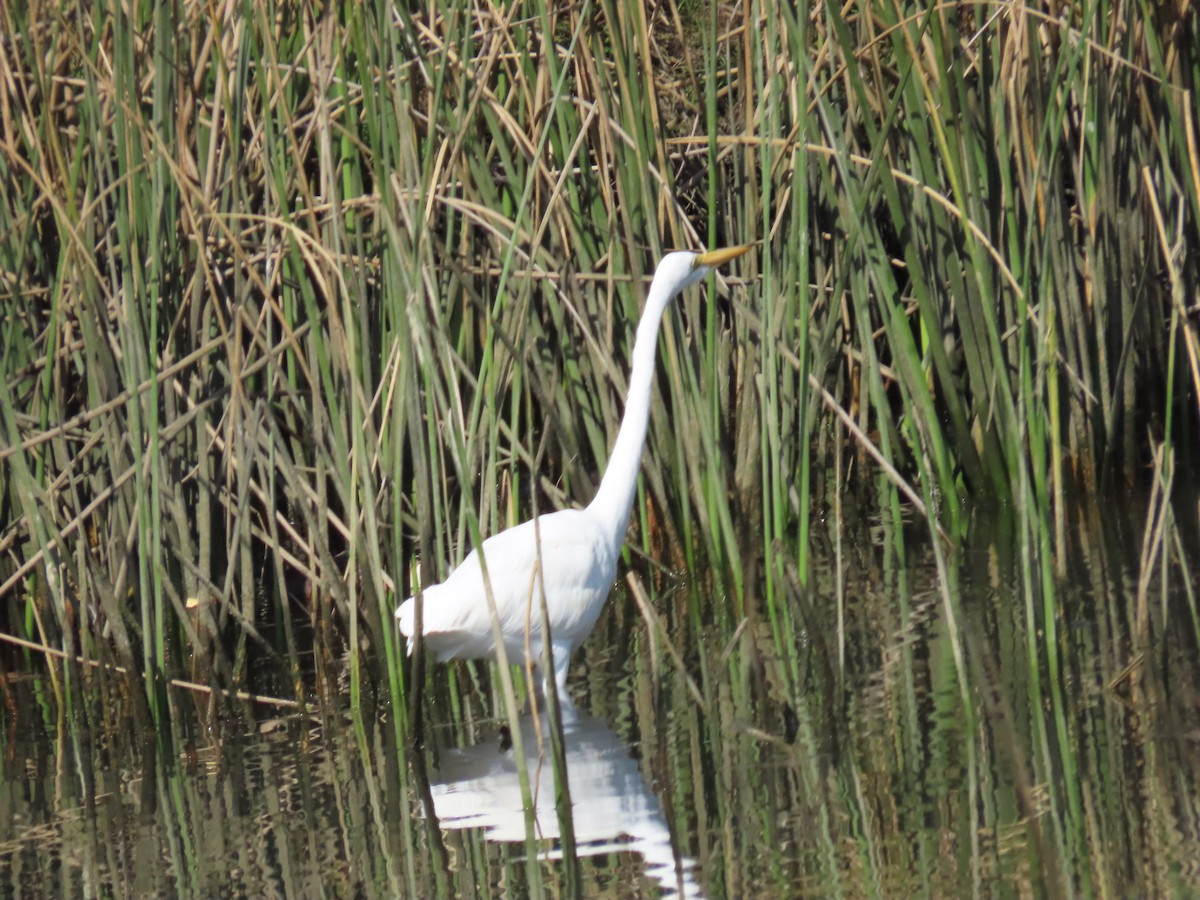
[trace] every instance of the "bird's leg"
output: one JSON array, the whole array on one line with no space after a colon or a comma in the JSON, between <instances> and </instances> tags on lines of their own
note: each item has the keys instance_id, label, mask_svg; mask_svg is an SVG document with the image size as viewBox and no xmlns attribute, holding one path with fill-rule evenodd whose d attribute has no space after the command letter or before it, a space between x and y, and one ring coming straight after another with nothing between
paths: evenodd
<instances>
[{"instance_id":1,"label":"bird's leg","mask_svg":"<svg viewBox=\"0 0 1200 900\"><path fill-rule=\"evenodd\" d=\"M566 665L557 665L557 659L553 680L544 674L541 675L537 701L539 705L539 711L544 714L548 712L552 687L557 696L560 715L560 720L564 726L570 726L578 720L578 713L566 686ZM531 693L530 701L534 700Z\"/></svg>"},{"instance_id":2,"label":"bird's leg","mask_svg":"<svg viewBox=\"0 0 1200 900\"><path fill-rule=\"evenodd\" d=\"M556 661L555 682L555 689L561 705L565 706L571 703L570 697L567 687L567 678L569 657L563 653L564 658L561 663Z\"/></svg>"},{"instance_id":3,"label":"bird's leg","mask_svg":"<svg viewBox=\"0 0 1200 900\"><path fill-rule=\"evenodd\" d=\"M564 727L569 726L576 722L578 718L578 714L573 701L569 693L564 688L559 694L560 719Z\"/></svg>"},{"instance_id":4,"label":"bird's leg","mask_svg":"<svg viewBox=\"0 0 1200 900\"><path fill-rule=\"evenodd\" d=\"M536 702L539 713L547 710L550 700L552 682L563 716L563 721L567 723L575 721L578 716L567 687L567 679L572 646L552 643L553 673L547 672L543 661L533 665L533 681L528 686L527 709L531 709Z\"/></svg>"}]
</instances>

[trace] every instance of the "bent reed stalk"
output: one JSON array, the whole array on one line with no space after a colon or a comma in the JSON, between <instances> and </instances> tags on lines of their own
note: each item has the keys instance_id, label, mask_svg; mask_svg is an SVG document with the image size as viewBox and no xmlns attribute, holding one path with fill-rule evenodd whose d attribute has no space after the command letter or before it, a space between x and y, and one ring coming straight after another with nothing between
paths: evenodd
<instances>
[{"instance_id":1,"label":"bent reed stalk","mask_svg":"<svg viewBox=\"0 0 1200 900\"><path fill-rule=\"evenodd\" d=\"M572 5L441 2L419 16L382 2L317 16L300 7L217 7L188 1L94 7L6 4L0 12L0 367L0 539L4 634L143 673L151 684L184 674L236 688L260 656L279 660L303 690L305 642L349 652L350 691L379 682L405 710L406 675L389 610L419 582L434 583L486 533L591 497L620 419L625 366L648 274L663 250L761 241L738 278L686 299L666 332L630 548L670 569L707 570L711 590L733 598L715 622L727 636L763 613L787 658L798 651L788 597L807 582L814 517L842 478L899 527L906 507L923 507L929 530L957 547L969 533L973 504L1004 503L1021 512L1030 616L1046 624L1050 660L1066 510L1074 494L1101 495L1158 461L1155 481L1178 491L1196 462L1200 173L1195 106L1200 44L1186 2L1079 6L1061 19L1006 2L953 6L758 4L749 9L603 3L585 20ZM1175 530L1153 544L1169 560L1185 545Z\"/></svg>"}]
</instances>

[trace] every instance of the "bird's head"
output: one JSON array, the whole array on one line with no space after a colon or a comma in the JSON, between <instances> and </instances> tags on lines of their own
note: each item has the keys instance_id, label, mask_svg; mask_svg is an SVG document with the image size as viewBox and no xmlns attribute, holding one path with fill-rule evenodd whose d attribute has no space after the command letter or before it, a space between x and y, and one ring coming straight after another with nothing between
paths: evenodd
<instances>
[{"instance_id":1,"label":"bird's head","mask_svg":"<svg viewBox=\"0 0 1200 900\"><path fill-rule=\"evenodd\" d=\"M702 253L686 251L677 251L666 254L659 263L654 278L655 283L661 283L668 287L671 296L701 281L713 269L745 253L750 249L750 245L745 245Z\"/></svg>"}]
</instances>

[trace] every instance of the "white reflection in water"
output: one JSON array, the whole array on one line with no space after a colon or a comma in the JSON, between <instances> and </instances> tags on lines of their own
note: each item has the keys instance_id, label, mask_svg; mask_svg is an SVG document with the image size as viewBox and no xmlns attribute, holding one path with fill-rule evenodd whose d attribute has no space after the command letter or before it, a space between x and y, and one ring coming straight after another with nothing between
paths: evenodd
<instances>
[{"instance_id":1,"label":"white reflection in water","mask_svg":"<svg viewBox=\"0 0 1200 900\"><path fill-rule=\"evenodd\" d=\"M670 831L656 796L650 791L630 751L610 727L589 715L574 713L564 726L568 777L572 802L577 855L583 857L618 852L636 853L645 859L646 874L660 885L664 898L702 898L702 893L693 878L694 861L675 854ZM522 842L525 838L525 818L514 753L489 744L448 751L442 759L438 781L431 786L436 814L443 829L484 828L487 839L496 842ZM554 799L554 775L548 735L545 740L545 760L538 766L536 733L530 716L522 716L521 725L534 799L537 834L543 839L557 841L560 835ZM557 848L540 853L542 859L558 859L562 852Z\"/></svg>"}]
</instances>

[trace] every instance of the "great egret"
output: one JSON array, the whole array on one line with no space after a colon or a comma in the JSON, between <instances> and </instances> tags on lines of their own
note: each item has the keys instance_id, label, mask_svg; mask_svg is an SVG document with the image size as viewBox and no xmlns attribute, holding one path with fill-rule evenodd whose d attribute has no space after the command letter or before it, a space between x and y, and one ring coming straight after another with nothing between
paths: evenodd
<instances>
[{"instance_id":1,"label":"great egret","mask_svg":"<svg viewBox=\"0 0 1200 900\"><path fill-rule=\"evenodd\" d=\"M612 585L632 506L649 415L659 326L666 307L679 292L703 279L714 268L747 252L748 245L702 253L679 251L666 254L657 267L636 334L629 387L623 420L598 492L588 508L556 511L536 519L519 524L485 540L481 545L509 662L530 663L540 671L544 652L540 595L534 592L544 588L557 694L567 704L566 678L571 655L593 629ZM478 550L473 550L444 582L423 589L423 641L441 663L452 659L495 658L496 647ZM395 614L411 654L414 642L415 596L401 603ZM535 581L535 565L541 560L541 578ZM527 636L531 658L526 660Z\"/></svg>"}]
</instances>

